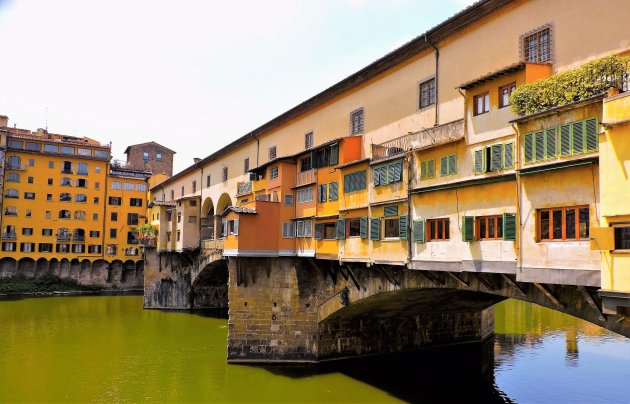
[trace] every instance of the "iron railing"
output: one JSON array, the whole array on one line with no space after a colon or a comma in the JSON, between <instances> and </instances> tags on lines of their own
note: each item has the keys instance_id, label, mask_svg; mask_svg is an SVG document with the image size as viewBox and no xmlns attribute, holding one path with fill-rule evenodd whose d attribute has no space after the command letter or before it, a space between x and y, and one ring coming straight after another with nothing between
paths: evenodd
<instances>
[{"instance_id":1,"label":"iron railing","mask_svg":"<svg viewBox=\"0 0 630 404\"><path fill-rule=\"evenodd\" d=\"M406 152L410 150L410 140L409 135L403 135L403 136L378 144L372 144L372 160L375 161L387 159L400 155L403 156Z\"/></svg>"},{"instance_id":2,"label":"iron railing","mask_svg":"<svg viewBox=\"0 0 630 404\"><path fill-rule=\"evenodd\" d=\"M15 233L2 233L2 239L13 240L15 240L17 238L17 234Z\"/></svg>"}]
</instances>

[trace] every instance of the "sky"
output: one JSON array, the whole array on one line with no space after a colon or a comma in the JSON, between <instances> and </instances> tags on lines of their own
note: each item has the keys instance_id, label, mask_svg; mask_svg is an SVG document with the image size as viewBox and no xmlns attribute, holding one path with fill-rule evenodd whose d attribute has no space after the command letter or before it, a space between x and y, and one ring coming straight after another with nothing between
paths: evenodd
<instances>
[{"instance_id":1,"label":"sky","mask_svg":"<svg viewBox=\"0 0 630 404\"><path fill-rule=\"evenodd\" d=\"M124 149L131 144L155 141L176 151L174 169L175 173L192 164L194 157L204 157L355 72L446 19L471 4L472 0L339 0L192 1L128 0L89 1L80 0L0 0L0 114L9 116L9 125L34 130L47 127L50 132L76 136L87 136L105 143L112 142L113 158L124 159Z\"/></svg>"}]
</instances>

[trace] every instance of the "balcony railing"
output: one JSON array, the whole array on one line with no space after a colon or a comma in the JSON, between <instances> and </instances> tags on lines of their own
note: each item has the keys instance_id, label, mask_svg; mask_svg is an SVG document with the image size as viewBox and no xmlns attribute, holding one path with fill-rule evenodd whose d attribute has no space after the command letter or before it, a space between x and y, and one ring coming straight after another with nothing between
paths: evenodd
<instances>
[{"instance_id":1,"label":"balcony railing","mask_svg":"<svg viewBox=\"0 0 630 404\"><path fill-rule=\"evenodd\" d=\"M57 241L70 241L70 235L57 235L56 238Z\"/></svg>"},{"instance_id":2,"label":"balcony railing","mask_svg":"<svg viewBox=\"0 0 630 404\"><path fill-rule=\"evenodd\" d=\"M26 165L19 164L8 162L7 161L6 168L6 169L11 170L25 171L26 169Z\"/></svg>"},{"instance_id":3,"label":"balcony railing","mask_svg":"<svg viewBox=\"0 0 630 404\"><path fill-rule=\"evenodd\" d=\"M144 239L140 239L140 245L146 247L155 247L156 245L156 239L154 238L142 238Z\"/></svg>"},{"instance_id":4,"label":"balcony railing","mask_svg":"<svg viewBox=\"0 0 630 404\"><path fill-rule=\"evenodd\" d=\"M406 152L410 150L410 142L409 135L403 135L403 136L396 138L380 144L372 144L372 160L375 161L382 160L397 156L403 156Z\"/></svg>"},{"instance_id":5,"label":"balcony railing","mask_svg":"<svg viewBox=\"0 0 630 404\"><path fill-rule=\"evenodd\" d=\"M410 135L410 145L413 150L420 150L455 141L463 138L464 134L463 119L437 126L428 128Z\"/></svg>"},{"instance_id":6,"label":"balcony railing","mask_svg":"<svg viewBox=\"0 0 630 404\"><path fill-rule=\"evenodd\" d=\"M81 242L85 241L85 236L81 235L74 235L72 238L73 241L76 242Z\"/></svg>"},{"instance_id":7,"label":"balcony railing","mask_svg":"<svg viewBox=\"0 0 630 404\"><path fill-rule=\"evenodd\" d=\"M224 245L224 241L222 240L202 240L201 245L203 250L223 250Z\"/></svg>"},{"instance_id":8,"label":"balcony railing","mask_svg":"<svg viewBox=\"0 0 630 404\"><path fill-rule=\"evenodd\" d=\"M16 233L2 233L2 239L11 240L15 240L17 237Z\"/></svg>"},{"instance_id":9,"label":"balcony railing","mask_svg":"<svg viewBox=\"0 0 630 404\"><path fill-rule=\"evenodd\" d=\"M252 192L252 184L251 180L246 182L239 182L237 185L237 192L236 196L238 197L239 196L246 195Z\"/></svg>"},{"instance_id":10,"label":"balcony railing","mask_svg":"<svg viewBox=\"0 0 630 404\"><path fill-rule=\"evenodd\" d=\"M317 170L315 169L310 169L310 170L299 172L296 177L296 186L300 186L309 184L314 183L317 181Z\"/></svg>"},{"instance_id":11,"label":"balcony railing","mask_svg":"<svg viewBox=\"0 0 630 404\"><path fill-rule=\"evenodd\" d=\"M134 245L139 244L139 240L137 239L127 239L127 244L129 244Z\"/></svg>"}]
</instances>

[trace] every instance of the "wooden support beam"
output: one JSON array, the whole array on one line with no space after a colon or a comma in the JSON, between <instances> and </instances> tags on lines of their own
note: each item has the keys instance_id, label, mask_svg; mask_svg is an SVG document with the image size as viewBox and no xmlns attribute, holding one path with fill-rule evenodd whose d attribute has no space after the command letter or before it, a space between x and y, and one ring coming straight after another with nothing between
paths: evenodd
<instances>
[{"instance_id":1,"label":"wooden support beam","mask_svg":"<svg viewBox=\"0 0 630 404\"><path fill-rule=\"evenodd\" d=\"M564 309L565 307L561 302L552 295L550 291L545 288L542 284L538 283L534 283L535 286L551 301L557 306Z\"/></svg>"},{"instance_id":2,"label":"wooden support beam","mask_svg":"<svg viewBox=\"0 0 630 404\"><path fill-rule=\"evenodd\" d=\"M451 272L446 272L448 276L449 276L455 280L461 285L465 287L470 287L470 285L469 283L465 281L459 276Z\"/></svg>"},{"instance_id":3,"label":"wooden support beam","mask_svg":"<svg viewBox=\"0 0 630 404\"><path fill-rule=\"evenodd\" d=\"M586 288L587 287L581 286L576 286L588 304L593 310L596 314L598 318L600 321L605 322L606 318Z\"/></svg>"},{"instance_id":4,"label":"wooden support beam","mask_svg":"<svg viewBox=\"0 0 630 404\"><path fill-rule=\"evenodd\" d=\"M507 274L501 274L502 279L504 279L507 284L508 284L516 290L517 290L522 297L526 296L526 294L516 282L517 281L512 280Z\"/></svg>"},{"instance_id":5,"label":"wooden support beam","mask_svg":"<svg viewBox=\"0 0 630 404\"><path fill-rule=\"evenodd\" d=\"M324 277L326 277L326 275L330 276L331 280L332 280L334 285L338 284L337 283L337 277L333 270L332 272L328 266L326 266L325 270L322 270L317 264L315 260L311 258L306 258L309 263L316 271L324 273Z\"/></svg>"},{"instance_id":6,"label":"wooden support beam","mask_svg":"<svg viewBox=\"0 0 630 404\"><path fill-rule=\"evenodd\" d=\"M349 277L350 276L346 273L344 271L342 266L339 266L338 269L339 272L343 277L345 281L348 281Z\"/></svg>"},{"instance_id":7,"label":"wooden support beam","mask_svg":"<svg viewBox=\"0 0 630 404\"><path fill-rule=\"evenodd\" d=\"M360 291L362 288L365 292L366 288L362 285L360 284L357 278L353 272L349 265L346 265L346 269L348 270L349 275L351 278L357 289L358 290Z\"/></svg>"},{"instance_id":8,"label":"wooden support beam","mask_svg":"<svg viewBox=\"0 0 630 404\"><path fill-rule=\"evenodd\" d=\"M432 275L430 271L420 270L421 271L417 271L429 280L436 285L440 285L439 281Z\"/></svg>"},{"instance_id":9,"label":"wooden support beam","mask_svg":"<svg viewBox=\"0 0 630 404\"><path fill-rule=\"evenodd\" d=\"M391 284L397 287L400 286L400 282L399 282L381 265L375 265L385 276Z\"/></svg>"},{"instance_id":10,"label":"wooden support beam","mask_svg":"<svg viewBox=\"0 0 630 404\"><path fill-rule=\"evenodd\" d=\"M481 273L477 273L477 278L479 282L485 286L488 290L493 291L497 289L494 284L493 284L485 278L485 276Z\"/></svg>"}]
</instances>

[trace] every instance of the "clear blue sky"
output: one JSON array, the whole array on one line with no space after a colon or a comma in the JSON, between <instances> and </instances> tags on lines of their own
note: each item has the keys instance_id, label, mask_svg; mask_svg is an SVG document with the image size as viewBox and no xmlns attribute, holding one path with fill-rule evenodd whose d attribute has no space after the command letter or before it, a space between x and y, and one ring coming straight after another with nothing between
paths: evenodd
<instances>
[{"instance_id":1,"label":"clear blue sky","mask_svg":"<svg viewBox=\"0 0 630 404\"><path fill-rule=\"evenodd\" d=\"M89 136L104 143L112 141L114 158L122 158L126 145L152 140L176 150L175 172L192 164L193 157L203 157L342 79L444 20L470 4L470 0L413 1L409 0L324 0L316 1L280 0L227 2L211 1L26 1L0 0L0 30L2 61L0 68L0 114L8 115L11 125L34 130L48 124L49 131L77 136Z\"/></svg>"}]
</instances>

